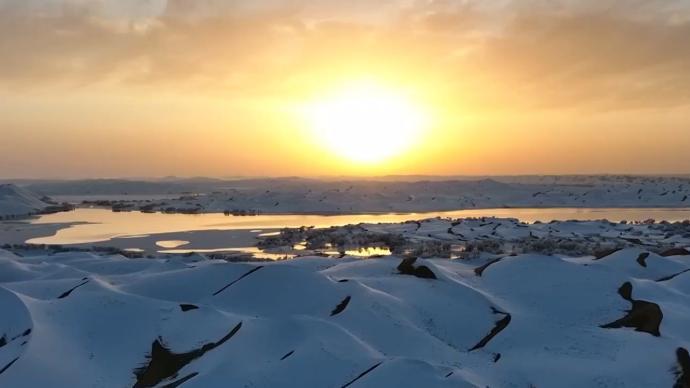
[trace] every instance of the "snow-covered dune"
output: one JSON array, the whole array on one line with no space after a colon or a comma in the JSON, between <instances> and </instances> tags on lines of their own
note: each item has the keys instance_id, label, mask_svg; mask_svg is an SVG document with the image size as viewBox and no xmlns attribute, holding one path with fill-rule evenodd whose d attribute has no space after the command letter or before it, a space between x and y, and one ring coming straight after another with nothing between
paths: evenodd
<instances>
[{"instance_id":1,"label":"snow-covered dune","mask_svg":"<svg viewBox=\"0 0 690 388\"><path fill-rule=\"evenodd\" d=\"M19 256L0 250L0 386L13 388L62 387L407 387L670 387L687 387L690 381L690 271L690 258L683 256L664 257L637 248L598 258L569 258L531 254L506 257L492 262L433 259L407 260L395 257L368 260L311 258L269 263L231 263L194 259L136 259L71 252L47 256Z\"/></svg>"},{"instance_id":2,"label":"snow-covered dune","mask_svg":"<svg viewBox=\"0 0 690 388\"><path fill-rule=\"evenodd\" d=\"M0 219L22 216L30 214L34 214L43 211L51 205L43 200L40 196L30 191L12 184L0 184Z\"/></svg>"},{"instance_id":3,"label":"snow-covered dune","mask_svg":"<svg viewBox=\"0 0 690 388\"><path fill-rule=\"evenodd\" d=\"M129 199L125 195L120 200L96 204L109 204L119 210L131 210L179 212L284 213L361 213L384 212L419 212L467 209L516 207L525 208L571 207L582 208L668 207L673 208L690 207L690 179L677 177L650 177L595 176L591 177L534 177L506 179L399 181L378 181L364 180L330 181L299 179L284 179L228 182L213 191L171 199L143 201Z\"/></svg>"}]
</instances>

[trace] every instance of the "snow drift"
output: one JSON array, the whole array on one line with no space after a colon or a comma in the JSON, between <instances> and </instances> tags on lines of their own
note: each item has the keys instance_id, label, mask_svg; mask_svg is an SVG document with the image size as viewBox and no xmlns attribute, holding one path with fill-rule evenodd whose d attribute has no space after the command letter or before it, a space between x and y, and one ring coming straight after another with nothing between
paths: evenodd
<instances>
[{"instance_id":1,"label":"snow drift","mask_svg":"<svg viewBox=\"0 0 690 388\"><path fill-rule=\"evenodd\" d=\"M71 252L47 256L20 256L0 250L0 386L16 388L53 387L445 387L670 387L688 387L690 336L690 259L686 256L661 256L633 247L602 257L570 258L530 254L511 256L491 262L432 259L406 260L395 257L365 260L311 257L272 263L230 263L200 259L136 259Z\"/></svg>"}]
</instances>

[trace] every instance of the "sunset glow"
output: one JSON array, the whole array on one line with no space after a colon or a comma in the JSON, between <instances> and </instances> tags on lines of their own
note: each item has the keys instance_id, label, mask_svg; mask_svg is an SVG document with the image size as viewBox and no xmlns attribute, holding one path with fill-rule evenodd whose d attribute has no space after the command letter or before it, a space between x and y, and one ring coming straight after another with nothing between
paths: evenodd
<instances>
[{"instance_id":1,"label":"sunset glow","mask_svg":"<svg viewBox=\"0 0 690 388\"><path fill-rule=\"evenodd\" d=\"M420 108L403 95L374 84L363 83L353 85L330 95L309 105L306 110L307 118L315 137L337 155L351 162L366 164L378 163L409 150L422 135L428 123L428 119Z\"/></svg>"},{"instance_id":2,"label":"sunset glow","mask_svg":"<svg viewBox=\"0 0 690 388\"><path fill-rule=\"evenodd\" d=\"M335 387L418 388L495 387L690 387L690 179L690 0L0 0L0 312L0 388L239 387L270 388Z\"/></svg>"},{"instance_id":3,"label":"sunset glow","mask_svg":"<svg viewBox=\"0 0 690 388\"><path fill-rule=\"evenodd\" d=\"M690 84L687 39L690 23L690 3L675 0L633 8L625 1L414 1L299 1L239 0L234 1L0 0L0 58L0 117L0 177L67 178L147 176L302 176L382 174L405 175L501 175L616 173L634 174L683 173L690 171L690 120Z\"/></svg>"}]
</instances>

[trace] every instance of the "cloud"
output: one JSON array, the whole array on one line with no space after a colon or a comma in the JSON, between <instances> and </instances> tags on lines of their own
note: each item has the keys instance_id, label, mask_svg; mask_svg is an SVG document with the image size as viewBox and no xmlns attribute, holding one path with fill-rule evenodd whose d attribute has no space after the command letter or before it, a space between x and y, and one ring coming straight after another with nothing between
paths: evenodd
<instances>
[{"instance_id":1,"label":"cloud","mask_svg":"<svg viewBox=\"0 0 690 388\"><path fill-rule=\"evenodd\" d=\"M690 105L690 49L686 40L690 33L690 19L682 1L514 2L507 1L355 2L277 1L159 0L118 2L0 0L0 88L27 89L56 85L66 86L104 84L133 89L150 86L166 89L212 93L274 97L297 92L306 85L347 74L368 73L401 79L413 79L447 100L483 107L526 106L544 108L626 109Z\"/></svg>"},{"instance_id":2,"label":"cloud","mask_svg":"<svg viewBox=\"0 0 690 388\"><path fill-rule=\"evenodd\" d=\"M574 14L550 14L524 13L515 17L500 35L489 40L484 47L484 58L489 66L494 66L502 60L506 63L496 73L501 79L527 93L531 90L538 92L543 104L556 104L599 103L610 107L621 106L650 106L683 105L690 102L690 78L684 69L690 68L690 47L687 43L687 38L690 34L690 22L672 23L661 20L634 20L609 11L605 12Z\"/></svg>"}]
</instances>

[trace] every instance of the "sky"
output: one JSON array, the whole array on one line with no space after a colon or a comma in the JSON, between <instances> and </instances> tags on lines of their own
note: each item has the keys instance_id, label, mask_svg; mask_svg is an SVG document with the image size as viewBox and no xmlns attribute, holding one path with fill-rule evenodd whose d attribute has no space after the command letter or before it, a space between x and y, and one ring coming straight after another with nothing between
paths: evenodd
<instances>
[{"instance_id":1,"label":"sky","mask_svg":"<svg viewBox=\"0 0 690 388\"><path fill-rule=\"evenodd\" d=\"M690 173L690 0L457 0L319 0L0 0L0 178L55 178L175 176L285 176L415 174L444 175L569 174L620 173L633 174ZM402 96L427 119L412 143L384 160L363 163L349 159L321 138L304 112L364 80L389 94ZM393 143L367 129L352 132L362 150L381 150Z\"/></svg>"}]
</instances>

